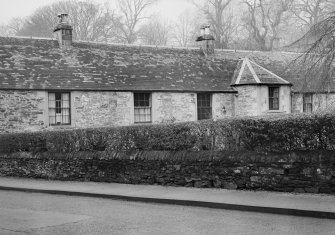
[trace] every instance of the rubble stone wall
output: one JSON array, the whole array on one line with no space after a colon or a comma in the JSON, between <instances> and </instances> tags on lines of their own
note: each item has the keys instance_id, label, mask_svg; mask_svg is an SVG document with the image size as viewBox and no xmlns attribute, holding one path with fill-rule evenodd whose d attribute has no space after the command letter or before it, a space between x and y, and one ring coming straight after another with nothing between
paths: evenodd
<instances>
[{"instance_id":1,"label":"rubble stone wall","mask_svg":"<svg viewBox=\"0 0 335 235\"><path fill-rule=\"evenodd\" d=\"M47 98L46 93L42 91L30 91L26 90L22 91L18 90L0 90L0 133L12 132L33 131L39 130L44 127L47 120L47 112L46 108Z\"/></svg>"},{"instance_id":2,"label":"rubble stone wall","mask_svg":"<svg viewBox=\"0 0 335 235\"><path fill-rule=\"evenodd\" d=\"M219 119L227 117L231 117L235 115L235 111L234 98L236 93L214 93L212 96L212 105L213 115L212 115L214 119Z\"/></svg>"},{"instance_id":3,"label":"rubble stone wall","mask_svg":"<svg viewBox=\"0 0 335 235\"><path fill-rule=\"evenodd\" d=\"M241 153L205 151L195 152L141 151L139 152L83 152L64 154L43 153L35 154L22 152L8 155L0 155L0 176L8 176L38 178L57 180L70 180L142 184L210 188L261 190L305 193L324 193L335 194L335 151L314 151L285 153L281 154L248 152Z\"/></svg>"},{"instance_id":4,"label":"rubble stone wall","mask_svg":"<svg viewBox=\"0 0 335 235\"><path fill-rule=\"evenodd\" d=\"M312 106L313 112L331 111L334 110L335 104L335 93L319 93L317 94L313 93L312 98ZM303 94L301 93L292 93L292 113L302 113L303 111Z\"/></svg>"},{"instance_id":5,"label":"rubble stone wall","mask_svg":"<svg viewBox=\"0 0 335 235\"><path fill-rule=\"evenodd\" d=\"M75 127L88 127L111 126L129 125L133 123L134 110L133 109L134 106L133 101L133 94L130 92L94 92L80 91L71 92L72 108L71 112L72 114L72 125Z\"/></svg>"},{"instance_id":6,"label":"rubble stone wall","mask_svg":"<svg viewBox=\"0 0 335 235\"><path fill-rule=\"evenodd\" d=\"M183 93L161 92L153 92L152 95L152 113L153 123L164 123L186 121L196 121L196 93Z\"/></svg>"}]
</instances>

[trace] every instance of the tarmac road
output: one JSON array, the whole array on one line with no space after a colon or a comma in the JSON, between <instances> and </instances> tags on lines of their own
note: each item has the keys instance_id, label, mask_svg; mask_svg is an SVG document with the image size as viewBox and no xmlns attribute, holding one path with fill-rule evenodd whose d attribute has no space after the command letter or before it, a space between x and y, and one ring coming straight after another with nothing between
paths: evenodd
<instances>
[{"instance_id":1,"label":"tarmac road","mask_svg":"<svg viewBox=\"0 0 335 235\"><path fill-rule=\"evenodd\" d=\"M269 214L190 207L132 202L106 199L70 196L55 195L6 191L0 191L0 235L41 234L42 235L75 234L81 235L90 234L179 234L284 234L335 234L335 220Z\"/></svg>"}]
</instances>

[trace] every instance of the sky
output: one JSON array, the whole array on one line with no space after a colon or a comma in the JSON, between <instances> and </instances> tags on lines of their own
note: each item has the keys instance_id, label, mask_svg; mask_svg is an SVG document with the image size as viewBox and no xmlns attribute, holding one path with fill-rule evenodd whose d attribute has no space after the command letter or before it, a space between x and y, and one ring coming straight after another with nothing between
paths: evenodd
<instances>
[{"instance_id":1,"label":"sky","mask_svg":"<svg viewBox=\"0 0 335 235\"><path fill-rule=\"evenodd\" d=\"M51 3L59 1L60 0L0 0L0 24L6 24L11 18L16 17L23 17L28 16L34 12L37 8L42 7ZM151 8L153 12L157 10L162 17L168 19L176 19L181 13L189 8L193 8L193 5L187 0L159 0L157 4ZM104 3L108 0L92 0L95 2L100 3ZM111 2L117 2L117 0L109 0Z\"/></svg>"}]
</instances>

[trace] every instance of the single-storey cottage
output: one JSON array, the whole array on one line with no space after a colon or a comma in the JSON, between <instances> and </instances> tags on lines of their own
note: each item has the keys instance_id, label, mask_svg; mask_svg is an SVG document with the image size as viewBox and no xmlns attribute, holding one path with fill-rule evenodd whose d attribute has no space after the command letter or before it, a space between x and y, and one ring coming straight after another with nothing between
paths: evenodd
<instances>
[{"instance_id":1,"label":"single-storey cottage","mask_svg":"<svg viewBox=\"0 0 335 235\"><path fill-rule=\"evenodd\" d=\"M72 28L61 15L60 21L54 30L56 39L41 39L0 37L0 133L38 130L63 127L76 128L153 123L192 121L213 118L217 119L234 116L259 115L278 113L311 112L327 106L335 101L335 96L330 89L327 93L300 93L301 79L297 76L284 72L285 65L294 58L295 53L273 52L254 52L246 51L212 50L208 41L202 43L202 48L170 48L130 45L111 45L86 42L72 42ZM203 52L207 47L211 53Z\"/></svg>"}]
</instances>

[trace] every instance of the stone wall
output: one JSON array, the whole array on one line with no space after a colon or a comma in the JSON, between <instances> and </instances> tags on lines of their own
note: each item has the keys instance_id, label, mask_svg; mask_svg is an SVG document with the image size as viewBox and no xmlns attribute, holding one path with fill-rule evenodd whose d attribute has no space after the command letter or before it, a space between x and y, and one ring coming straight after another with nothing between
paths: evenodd
<instances>
[{"instance_id":1,"label":"stone wall","mask_svg":"<svg viewBox=\"0 0 335 235\"><path fill-rule=\"evenodd\" d=\"M330 111L335 109L335 94L333 93L323 93L315 94L315 92L312 96L312 100L313 105L312 106L313 112L326 111ZM303 94L301 93L293 93L292 96L292 112L295 113L299 113L303 112Z\"/></svg>"},{"instance_id":2,"label":"stone wall","mask_svg":"<svg viewBox=\"0 0 335 235\"><path fill-rule=\"evenodd\" d=\"M212 105L213 115L212 115L214 119L219 119L227 117L231 117L235 115L235 108L234 101L235 93L214 93L212 96Z\"/></svg>"},{"instance_id":3,"label":"stone wall","mask_svg":"<svg viewBox=\"0 0 335 235\"><path fill-rule=\"evenodd\" d=\"M257 115L258 105L258 97L257 86L247 85L245 86L237 86L236 89L238 92L235 105L235 112L237 116L253 116Z\"/></svg>"},{"instance_id":4,"label":"stone wall","mask_svg":"<svg viewBox=\"0 0 335 235\"><path fill-rule=\"evenodd\" d=\"M49 126L48 113L48 91L26 91L0 91L0 133L6 132L37 131L47 129L64 129L107 126L133 125L134 121L134 109L133 92L115 92L103 91L99 92L93 91L71 91L71 125ZM159 123L197 121L197 106L196 93L172 92L152 92L152 123ZM229 116L233 116L235 112L234 99L234 93L214 93L212 97L213 118L217 119Z\"/></svg>"},{"instance_id":5,"label":"stone wall","mask_svg":"<svg viewBox=\"0 0 335 235\"><path fill-rule=\"evenodd\" d=\"M242 86L236 86L235 88L238 92L236 100L235 109L236 115L241 116L251 116L281 113L291 113L291 90L290 86L284 85L280 86L279 91L279 110L269 110L269 85L244 85Z\"/></svg>"},{"instance_id":6,"label":"stone wall","mask_svg":"<svg viewBox=\"0 0 335 235\"><path fill-rule=\"evenodd\" d=\"M108 182L139 184L154 184L172 186L199 187L212 187L219 188L279 191L305 193L328 193L335 194L335 152L312 151L280 154L247 152L242 153L205 151L195 152L166 152L152 151L148 152L82 152L70 154L57 154L47 153L33 154L24 152L8 155L0 155L0 176L8 176L51 179L58 180L70 180Z\"/></svg>"},{"instance_id":7,"label":"stone wall","mask_svg":"<svg viewBox=\"0 0 335 235\"><path fill-rule=\"evenodd\" d=\"M72 116L72 127L89 127L108 126L112 126L129 125L133 123L134 110L133 109L134 106L133 101L133 94L130 92L100 92L74 91L76 92L71 92L72 108L71 112Z\"/></svg>"},{"instance_id":8,"label":"stone wall","mask_svg":"<svg viewBox=\"0 0 335 235\"><path fill-rule=\"evenodd\" d=\"M258 103L258 115L270 114L281 113L291 113L291 87L287 85L283 85L279 87L279 110L269 110L269 86L259 86L258 89L258 98L259 96Z\"/></svg>"},{"instance_id":9,"label":"stone wall","mask_svg":"<svg viewBox=\"0 0 335 235\"><path fill-rule=\"evenodd\" d=\"M47 113L46 109L47 97L45 92L41 91L28 91L0 90L0 133L11 132L34 131L44 128L47 121Z\"/></svg>"},{"instance_id":10,"label":"stone wall","mask_svg":"<svg viewBox=\"0 0 335 235\"><path fill-rule=\"evenodd\" d=\"M152 95L152 117L153 123L171 122L190 121L196 121L196 93L182 93L160 92L153 92Z\"/></svg>"}]
</instances>

